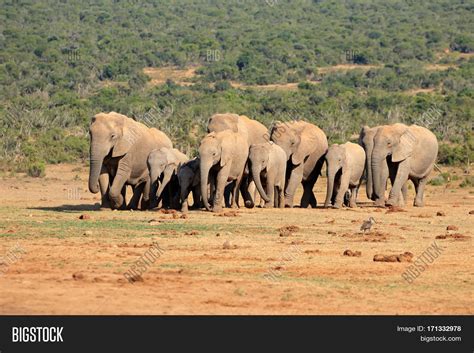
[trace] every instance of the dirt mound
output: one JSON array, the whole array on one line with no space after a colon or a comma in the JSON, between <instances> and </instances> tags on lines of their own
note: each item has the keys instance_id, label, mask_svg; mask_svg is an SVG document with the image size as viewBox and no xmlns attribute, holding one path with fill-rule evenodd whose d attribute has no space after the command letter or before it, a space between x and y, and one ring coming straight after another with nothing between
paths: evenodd
<instances>
[{"instance_id":1,"label":"dirt mound","mask_svg":"<svg viewBox=\"0 0 474 353\"><path fill-rule=\"evenodd\" d=\"M294 225L286 225L288 226L284 226L278 229L280 237L282 237L291 236L292 234L300 229L298 226Z\"/></svg>"},{"instance_id":2,"label":"dirt mound","mask_svg":"<svg viewBox=\"0 0 474 353\"><path fill-rule=\"evenodd\" d=\"M454 225L453 225L448 225L446 229L446 230L451 231L456 231L460 229L456 226Z\"/></svg>"},{"instance_id":3,"label":"dirt mound","mask_svg":"<svg viewBox=\"0 0 474 353\"><path fill-rule=\"evenodd\" d=\"M353 251L348 249L344 251L343 255L345 256L356 257L360 257L361 255L361 251Z\"/></svg>"},{"instance_id":4,"label":"dirt mound","mask_svg":"<svg viewBox=\"0 0 474 353\"><path fill-rule=\"evenodd\" d=\"M80 215L79 218L80 220L84 220L91 219L90 215L84 214Z\"/></svg>"},{"instance_id":5,"label":"dirt mound","mask_svg":"<svg viewBox=\"0 0 474 353\"><path fill-rule=\"evenodd\" d=\"M214 216L221 217L239 217L239 213L236 211L225 211L227 212L223 212L215 214Z\"/></svg>"},{"instance_id":6,"label":"dirt mound","mask_svg":"<svg viewBox=\"0 0 474 353\"><path fill-rule=\"evenodd\" d=\"M160 212L164 214L176 214L177 212L176 210L172 209L160 209Z\"/></svg>"},{"instance_id":7,"label":"dirt mound","mask_svg":"<svg viewBox=\"0 0 474 353\"><path fill-rule=\"evenodd\" d=\"M434 238L437 239L445 239L462 240L466 240L472 238L469 236L467 236L460 233L453 233L455 234L451 234L439 235Z\"/></svg>"},{"instance_id":8,"label":"dirt mound","mask_svg":"<svg viewBox=\"0 0 474 353\"><path fill-rule=\"evenodd\" d=\"M386 214L400 212L405 212L407 211L402 208L397 206L389 206L388 210L385 212Z\"/></svg>"},{"instance_id":9,"label":"dirt mound","mask_svg":"<svg viewBox=\"0 0 474 353\"><path fill-rule=\"evenodd\" d=\"M446 216L445 212L441 211L438 211L436 214L436 216Z\"/></svg>"},{"instance_id":10,"label":"dirt mound","mask_svg":"<svg viewBox=\"0 0 474 353\"><path fill-rule=\"evenodd\" d=\"M373 261L378 262L411 262L414 255L410 252L406 252L398 255L388 255L378 254L374 255Z\"/></svg>"}]
</instances>

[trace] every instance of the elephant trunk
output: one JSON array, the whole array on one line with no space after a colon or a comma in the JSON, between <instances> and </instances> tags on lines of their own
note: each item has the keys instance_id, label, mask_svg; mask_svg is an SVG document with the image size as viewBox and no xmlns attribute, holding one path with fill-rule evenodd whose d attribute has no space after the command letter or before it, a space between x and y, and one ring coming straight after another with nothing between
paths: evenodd
<instances>
[{"instance_id":1,"label":"elephant trunk","mask_svg":"<svg viewBox=\"0 0 474 353\"><path fill-rule=\"evenodd\" d=\"M256 163L255 163L253 164L252 165L252 176L254 180L255 184L256 187L260 195L267 203L270 202L270 199L264 190L261 181L261 170L260 166Z\"/></svg>"},{"instance_id":2,"label":"elephant trunk","mask_svg":"<svg viewBox=\"0 0 474 353\"><path fill-rule=\"evenodd\" d=\"M334 189L334 184L336 173L336 171L329 168L328 167L327 178L327 189L326 198L324 206L326 208L330 206L333 193Z\"/></svg>"},{"instance_id":3,"label":"elephant trunk","mask_svg":"<svg viewBox=\"0 0 474 353\"><path fill-rule=\"evenodd\" d=\"M163 178L160 184L156 196L157 194L158 199L160 199L164 189L168 184L170 181L174 171L172 167L168 167L164 170L163 174Z\"/></svg>"},{"instance_id":4,"label":"elephant trunk","mask_svg":"<svg viewBox=\"0 0 474 353\"><path fill-rule=\"evenodd\" d=\"M99 178L106 153L101 153L97 151L97 146L91 144L90 153L90 168L89 179L88 184L90 192L95 194L99 192Z\"/></svg>"},{"instance_id":5,"label":"elephant trunk","mask_svg":"<svg viewBox=\"0 0 474 353\"><path fill-rule=\"evenodd\" d=\"M382 180L383 168L383 163L385 156L381 155L373 155L371 162L372 173L373 189L372 195L374 199L379 199L383 198L385 189L384 190L384 185L385 181Z\"/></svg>"},{"instance_id":6,"label":"elephant trunk","mask_svg":"<svg viewBox=\"0 0 474 353\"><path fill-rule=\"evenodd\" d=\"M367 153L366 162L366 170L367 174L366 187L366 192L367 198L371 200L375 200L375 198L373 190L373 177L371 161L371 157L370 153Z\"/></svg>"},{"instance_id":7,"label":"elephant trunk","mask_svg":"<svg viewBox=\"0 0 474 353\"><path fill-rule=\"evenodd\" d=\"M208 190L207 188L208 184L209 172L211 167L211 163L206 163L202 160L201 159L200 168L200 174L201 178L200 182L201 186L201 190L202 200L206 209L209 211L212 211L211 207L208 201ZM211 197L213 196L212 194Z\"/></svg>"}]
</instances>

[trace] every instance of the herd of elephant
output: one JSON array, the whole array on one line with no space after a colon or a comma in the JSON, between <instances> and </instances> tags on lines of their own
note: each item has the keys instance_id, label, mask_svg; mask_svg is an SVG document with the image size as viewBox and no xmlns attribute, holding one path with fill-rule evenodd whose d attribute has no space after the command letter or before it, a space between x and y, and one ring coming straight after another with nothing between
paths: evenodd
<instances>
[{"instance_id":1,"label":"herd of elephant","mask_svg":"<svg viewBox=\"0 0 474 353\"><path fill-rule=\"evenodd\" d=\"M408 126L400 123L370 128L366 125L362 128L358 144L350 142L328 146L326 134L316 125L304 121L276 122L269 130L259 122L244 116L230 113L213 115L208 122L208 133L201 142L198 156L192 159L173 147L172 142L168 136L156 128L150 128L117 112L95 114L90 125L90 161L89 190L93 193L101 192L101 207L116 209L153 209L158 207L179 209L184 212L188 210L188 196L192 191L194 208L205 207L208 211L220 212L223 206L235 208L239 206L240 194L246 207L254 207L257 190L263 207L293 207L295 192L300 183L304 188L299 207L316 207L317 203L313 188L325 162L327 166L327 190L325 207L356 207L358 189L365 178L367 196L378 206L403 206L406 200L407 182L412 180L416 193L414 206L423 206L423 194L427 179L434 166L439 151L436 136L426 128L415 125ZM126 201L126 186L131 186L133 194L127 205ZM385 194L389 178L392 186L387 200Z\"/></svg>"}]
</instances>

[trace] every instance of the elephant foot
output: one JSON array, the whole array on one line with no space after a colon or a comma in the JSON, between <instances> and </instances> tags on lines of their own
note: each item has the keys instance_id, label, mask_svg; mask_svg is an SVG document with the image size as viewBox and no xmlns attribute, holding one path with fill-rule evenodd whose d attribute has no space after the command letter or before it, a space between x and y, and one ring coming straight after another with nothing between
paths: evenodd
<instances>
[{"instance_id":1,"label":"elephant foot","mask_svg":"<svg viewBox=\"0 0 474 353\"><path fill-rule=\"evenodd\" d=\"M216 213L221 212L222 212L223 209L222 206L215 206L212 208L212 212Z\"/></svg>"},{"instance_id":2,"label":"elephant foot","mask_svg":"<svg viewBox=\"0 0 474 353\"><path fill-rule=\"evenodd\" d=\"M416 198L413 205L416 207L424 207L424 201L422 200L418 200Z\"/></svg>"},{"instance_id":3,"label":"elephant foot","mask_svg":"<svg viewBox=\"0 0 474 353\"><path fill-rule=\"evenodd\" d=\"M400 203L399 205L398 199L393 198L389 198L385 203L386 206L393 206L400 207Z\"/></svg>"},{"instance_id":4,"label":"elephant foot","mask_svg":"<svg viewBox=\"0 0 474 353\"><path fill-rule=\"evenodd\" d=\"M248 208L254 208L255 206L254 202L253 202L249 200L248 200L246 201L245 202L245 207Z\"/></svg>"},{"instance_id":5,"label":"elephant foot","mask_svg":"<svg viewBox=\"0 0 474 353\"><path fill-rule=\"evenodd\" d=\"M376 207L385 207L385 201L382 199L376 199L374 203Z\"/></svg>"},{"instance_id":6,"label":"elephant foot","mask_svg":"<svg viewBox=\"0 0 474 353\"><path fill-rule=\"evenodd\" d=\"M273 208L274 206L272 202L267 202L269 203L266 203L262 206L265 208Z\"/></svg>"},{"instance_id":7,"label":"elephant foot","mask_svg":"<svg viewBox=\"0 0 474 353\"><path fill-rule=\"evenodd\" d=\"M333 206L334 209L340 209L342 207L342 203L335 203Z\"/></svg>"}]
</instances>

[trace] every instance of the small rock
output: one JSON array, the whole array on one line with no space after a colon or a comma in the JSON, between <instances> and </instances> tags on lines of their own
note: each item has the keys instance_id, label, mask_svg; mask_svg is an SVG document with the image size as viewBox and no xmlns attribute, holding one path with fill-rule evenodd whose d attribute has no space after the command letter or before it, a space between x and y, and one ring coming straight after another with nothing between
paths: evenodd
<instances>
[{"instance_id":1,"label":"small rock","mask_svg":"<svg viewBox=\"0 0 474 353\"><path fill-rule=\"evenodd\" d=\"M81 280L85 278L85 277L82 273L78 272L76 274L75 272L72 276L74 280Z\"/></svg>"},{"instance_id":2,"label":"small rock","mask_svg":"<svg viewBox=\"0 0 474 353\"><path fill-rule=\"evenodd\" d=\"M216 237L219 237L221 234L220 233L216 233Z\"/></svg>"},{"instance_id":3,"label":"small rock","mask_svg":"<svg viewBox=\"0 0 474 353\"><path fill-rule=\"evenodd\" d=\"M436 216L446 216L446 214L442 211L438 211L436 214Z\"/></svg>"},{"instance_id":4,"label":"small rock","mask_svg":"<svg viewBox=\"0 0 474 353\"><path fill-rule=\"evenodd\" d=\"M349 250L345 250L343 254L344 256L359 257L361 256L361 251L354 251L347 249Z\"/></svg>"},{"instance_id":5,"label":"small rock","mask_svg":"<svg viewBox=\"0 0 474 353\"><path fill-rule=\"evenodd\" d=\"M457 231L459 228L457 226L453 225L448 225L446 229L449 231Z\"/></svg>"},{"instance_id":6,"label":"small rock","mask_svg":"<svg viewBox=\"0 0 474 353\"><path fill-rule=\"evenodd\" d=\"M88 230L84 232L83 235L91 235L94 233L92 231Z\"/></svg>"},{"instance_id":7,"label":"small rock","mask_svg":"<svg viewBox=\"0 0 474 353\"><path fill-rule=\"evenodd\" d=\"M156 225L158 225L162 222L159 220L153 219L148 221L149 225L153 226Z\"/></svg>"},{"instance_id":8,"label":"small rock","mask_svg":"<svg viewBox=\"0 0 474 353\"><path fill-rule=\"evenodd\" d=\"M328 234L332 235L336 235L336 232L332 231L328 231Z\"/></svg>"},{"instance_id":9,"label":"small rock","mask_svg":"<svg viewBox=\"0 0 474 353\"><path fill-rule=\"evenodd\" d=\"M231 249L231 245L229 241L227 240L226 240L223 245L223 249Z\"/></svg>"},{"instance_id":10,"label":"small rock","mask_svg":"<svg viewBox=\"0 0 474 353\"><path fill-rule=\"evenodd\" d=\"M188 215L186 214L182 214L180 217L180 219L187 219L188 217Z\"/></svg>"},{"instance_id":11,"label":"small rock","mask_svg":"<svg viewBox=\"0 0 474 353\"><path fill-rule=\"evenodd\" d=\"M83 214L79 216L79 219L82 220L86 220L91 218L90 215L84 214Z\"/></svg>"},{"instance_id":12,"label":"small rock","mask_svg":"<svg viewBox=\"0 0 474 353\"><path fill-rule=\"evenodd\" d=\"M474 210L470 210L472 211L469 211L469 215L473 215L474 214Z\"/></svg>"}]
</instances>

